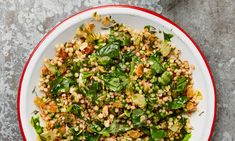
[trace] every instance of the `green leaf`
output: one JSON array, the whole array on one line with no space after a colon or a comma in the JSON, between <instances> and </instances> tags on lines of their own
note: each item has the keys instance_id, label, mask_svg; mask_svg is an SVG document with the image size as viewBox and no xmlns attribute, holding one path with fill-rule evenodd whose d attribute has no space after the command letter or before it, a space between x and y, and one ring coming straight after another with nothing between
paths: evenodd
<instances>
[{"instance_id":1,"label":"green leaf","mask_svg":"<svg viewBox=\"0 0 235 141\"><path fill-rule=\"evenodd\" d=\"M176 87L176 91L175 89L176 93L178 93L180 94L184 92L187 86L188 82L188 78L186 77L179 77L177 80Z\"/></svg>"},{"instance_id":2,"label":"green leaf","mask_svg":"<svg viewBox=\"0 0 235 141\"><path fill-rule=\"evenodd\" d=\"M168 56L172 50L172 47L166 42L162 42L160 46L159 45L160 50L159 51L162 55L164 57Z\"/></svg>"},{"instance_id":3,"label":"green leaf","mask_svg":"<svg viewBox=\"0 0 235 141\"><path fill-rule=\"evenodd\" d=\"M178 109L184 107L186 102L187 102L188 98L185 96L179 96L179 97L175 99L171 102L169 104L169 108L172 109Z\"/></svg>"},{"instance_id":4,"label":"green leaf","mask_svg":"<svg viewBox=\"0 0 235 141\"><path fill-rule=\"evenodd\" d=\"M112 73L106 75L101 79L103 79L105 83L107 88L113 91L120 91L125 87L126 87L128 83L128 79L126 74L118 68L117 69L112 72Z\"/></svg>"},{"instance_id":5,"label":"green leaf","mask_svg":"<svg viewBox=\"0 0 235 141\"><path fill-rule=\"evenodd\" d=\"M173 34L168 34L170 33L163 32L164 37L164 41L169 42L170 42L172 37L173 37Z\"/></svg>"},{"instance_id":6,"label":"green leaf","mask_svg":"<svg viewBox=\"0 0 235 141\"><path fill-rule=\"evenodd\" d=\"M57 96L64 91L67 92L69 92L70 86L75 85L76 83L75 81L69 78L63 77L65 78L61 77L58 77L50 83L51 89L50 91L52 95L56 97Z\"/></svg>"},{"instance_id":7,"label":"green leaf","mask_svg":"<svg viewBox=\"0 0 235 141\"><path fill-rule=\"evenodd\" d=\"M67 112L74 114L76 116L81 117L81 107L77 104L73 104L67 108Z\"/></svg>"},{"instance_id":8,"label":"green leaf","mask_svg":"<svg viewBox=\"0 0 235 141\"><path fill-rule=\"evenodd\" d=\"M144 108L146 105L145 96L142 94L136 94L132 95L132 101L136 106L137 104L140 108Z\"/></svg>"},{"instance_id":9,"label":"green leaf","mask_svg":"<svg viewBox=\"0 0 235 141\"><path fill-rule=\"evenodd\" d=\"M134 74L135 66L137 63L139 59L137 56L135 56L132 58L132 62L131 63L129 75L132 76Z\"/></svg>"},{"instance_id":10,"label":"green leaf","mask_svg":"<svg viewBox=\"0 0 235 141\"><path fill-rule=\"evenodd\" d=\"M151 69L155 71L156 73L160 74L164 72L164 68L162 66L160 62L160 59L159 58L155 56L151 56L149 60L149 63L152 64Z\"/></svg>"},{"instance_id":11,"label":"green leaf","mask_svg":"<svg viewBox=\"0 0 235 141\"><path fill-rule=\"evenodd\" d=\"M94 102L95 102L95 101L97 97L98 92L100 89L100 83L99 85L98 81L92 81L91 85L90 85L86 91L86 93L85 94L89 101Z\"/></svg>"},{"instance_id":12,"label":"green leaf","mask_svg":"<svg viewBox=\"0 0 235 141\"><path fill-rule=\"evenodd\" d=\"M98 60L98 64L106 66L112 64L113 62L113 60L108 56L102 56L104 57L99 57Z\"/></svg>"},{"instance_id":13,"label":"green leaf","mask_svg":"<svg viewBox=\"0 0 235 141\"><path fill-rule=\"evenodd\" d=\"M187 134L186 134L183 139L182 141L189 141L192 135L191 134L191 133Z\"/></svg>"},{"instance_id":14,"label":"green leaf","mask_svg":"<svg viewBox=\"0 0 235 141\"><path fill-rule=\"evenodd\" d=\"M98 141L100 136L99 134L92 134L87 132L85 133L86 141Z\"/></svg>"},{"instance_id":15,"label":"green leaf","mask_svg":"<svg viewBox=\"0 0 235 141\"><path fill-rule=\"evenodd\" d=\"M105 44L106 46L106 42L101 39L97 39L99 40L95 40L94 44L95 42L95 46L96 45L100 47L104 46Z\"/></svg>"},{"instance_id":16,"label":"green leaf","mask_svg":"<svg viewBox=\"0 0 235 141\"><path fill-rule=\"evenodd\" d=\"M115 59L119 58L120 47L120 43L118 42L112 42L114 43L110 43L99 49L96 53L97 55L101 57L103 56L107 56L111 58L115 58Z\"/></svg>"},{"instance_id":17,"label":"green leaf","mask_svg":"<svg viewBox=\"0 0 235 141\"><path fill-rule=\"evenodd\" d=\"M131 114L132 118L132 121L134 125L140 125L141 124L140 119L140 118L144 113L145 112L141 109L134 109L132 112L132 116Z\"/></svg>"},{"instance_id":18,"label":"green leaf","mask_svg":"<svg viewBox=\"0 0 235 141\"><path fill-rule=\"evenodd\" d=\"M82 78L85 79L93 75L93 73L91 72L82 72Z\"/></svg>"},{"instance_id":19,"label":"green leaf","mask_svg":"<svg viewBox=\"0 0 235 141\"><path fill-rule=\"evenodd\" d=\"M165 86L171 83L172 79L172 74L170 72L166 71L162 74L162 76L158 78L159 83L163 86Z\"/></svg>"},{"instance_id":20,"label":"green leaf","mask_svg":"<svg viewBox=\"0 0 235 141\"><path fill-rule=\"evenodd\" d=\"M131 111L129 111L125 109L124 110L124 114L128 117L132 116L131 115Z\"/></svg>"},{"instance_id":21,"label":"green leaf","mask_svg":"<svg viewBox=\"0 0 235 141\"><path fill-rule=\"evenodd\" d=\"M119 91L124 87L122 87L120 78L113 78L115 77L111 78L107 81L105 81L105 83L110 90L115 91Z\"/></svg>"},{"instance_id":22,"label":"green leaf","mask_svg":"<svg viewBox=\"0 0 235 141\"><path fill-rule=\"evenodd\" d=\"M41 134L43 132L43 128L40 124L39 117L39 115L36 115L32 117L31 120L31 124L34 128L36 130L37 134Z\"/></svg>"},{"instance_id":23,"label":"green leaf","mask_svg":"<svg viewBox=\"0 0 235 141\"><path fill-rule=\"evenodd\" d=\"M116 121L113 121L111 125L109 126L111 127L105 128L101 131L98 133L101 134L103 136L109 136L111 134L117 135L117 134L125 132L133 128L131 127L127 124L121 124Z\"/></svg>"},{"instance_id":24,"label":"green leaf","mask_svg":"<svg viewBox=\"0 0 235 141\"><path fill-rule=\"evenodd\" d=\"M149 31L151 33L156 33L156 28L150 25L146 25L144 28L145 30L146 28L148 32Z\"/></svg>"},{"instance_id":25,"label":"green leaf","mask_svg":"<svg viewBox=\"0 0 235 141\"><path fill-rule=\"evenodd\" d=\"M163 138L167 136L167 134L164 130L160 130L153 126L152 125L150 129L151 137L154 139L159 139Z\"/></svg>"},{"instance_id":26,"label":"green leaf","mask_svg":"<svg viewBox=\"0 0 235 141\"><path fill-rule=\"evenodd\" d=\"M128 53L124 53L122 56L123 58L123 62L129 62L133 59L131 58L135 55L131 52L126 52Z\"/></svg>"}]
</instances>

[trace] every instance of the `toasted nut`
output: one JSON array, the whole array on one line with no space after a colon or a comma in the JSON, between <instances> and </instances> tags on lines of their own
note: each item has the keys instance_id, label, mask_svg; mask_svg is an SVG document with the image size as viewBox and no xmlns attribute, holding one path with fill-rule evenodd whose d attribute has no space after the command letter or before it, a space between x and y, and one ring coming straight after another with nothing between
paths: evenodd
<instances>
[{"instance_id":1,"label":"toasted nut","mask_svg":"<svg viewBox=\"0 0 235 141\"><path fill-rule=\"evenodd\" d=\"M42 68L42 70L41 70L43 75L45 75L49 73L49 72L48 68L44 65Z\"/></svg>"},{"instance_id":2,"label":"toasted nut","mask_svg":"<svg viewBox=\"0 0 235 141\"><path fill-rule=\"evenodd\" d=\"M143 73L143 65L141 64L139 64L136 69L136 75L139 77L141 77Z\"/></svg>"},{"instance_id":3,"label":"toasted nut","mask_svg":"<svg viewBox=\"0 0 235 141\"><path fill-rule=\"evenodd\" d=\"M193 88L192 87L188 87L186 93L187 97L190 98L194 97L195 94Z\"/></svg>"},{"instance_id":4,"label":"toasted nut","mask_svg":"<svg viewBox=\"0 0 235 141\"><path fill-rule=\"evenodd\" d=\"M190 112L191 114L191 112L195 112L197 109L197 104L193 102L188 102L186 106L186 107L189 113Z\"/></svg>"},{"instance_id":5,"label":"toasted nut","mask_svg":"<svg viewBox=\"0 0 235 141\"><path fill-rule=\"evenodd\" d=\"M104 117L108 116L108 107L109 106L105 105L102 110L102 112L104 116Z\"/></svg>"}]
</instances>

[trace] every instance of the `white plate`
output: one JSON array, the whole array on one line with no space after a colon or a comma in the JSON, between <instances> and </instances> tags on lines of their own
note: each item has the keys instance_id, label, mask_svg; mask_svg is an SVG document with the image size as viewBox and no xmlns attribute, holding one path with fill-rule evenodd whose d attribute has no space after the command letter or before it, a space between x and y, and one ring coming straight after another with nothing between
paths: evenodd
<instances>
[{"instance_id":1,"label":"white plate","mask_svg":"<svg viewBox=\"0 0 235 141\"><path fill-rule=\"evenodd\" d=\"M193 73L194 87L202 91L203 99L199 104L199 110L191 116L190 120L193 127L191 141L203 141L210 140L211 137L215 119L216 99L215 88L212 75L207 62L199 48L189 35L173 22L166 18L152 11L137 7L124 5L109 5L89 9L74 15L68 18L56 26L48 33L44 37L35 48L31 54L23 70L19 85L17 106L18 110L18 117L19 123L24 140L32 141L36 140L36 133L30 123L32 112L37 108L33 103L35 95L31 92L37 86L40 76L40 71L43 62L43 58L52 58L55 54L55 44L67 41L73 38L76 28L80 25L91 20L92 13L97 12L102 15L111 15L113 19L120 23L123 23L135 29L142 29L146 25L151 25L161 30L174 34L172 41L173 44L182 51L181 58L188 60L192 64L194 64L196 69Z\"/></svg>"}]
</instances>

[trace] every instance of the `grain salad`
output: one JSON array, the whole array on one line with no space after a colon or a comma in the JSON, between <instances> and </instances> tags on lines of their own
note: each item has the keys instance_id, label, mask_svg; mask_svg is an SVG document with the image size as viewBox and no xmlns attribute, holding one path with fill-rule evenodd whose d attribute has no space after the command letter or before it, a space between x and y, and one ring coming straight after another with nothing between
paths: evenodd
<instances>
[{"instance_id":1,"label":"grain salad","mask_svg":"<svg viewBox=\"0 0 235 141\"><path fill-rule=\"evenodd\" d=\"M187 60L180 59L180 51L170 42L174 35L164 32L160 32L154 27L150 25L146 25L142 30L135 30L123 24L118 23L109 16L102 16L97 13L93 13L93 20L80 26L76 31L74 38L70 41L56 45L56 54L54 58L49 59L45 58L41 71L41 75L39 86L42 95L37 95L34 101L35 105L39 108L39 111L35 111L31 119L31 123L38 135L38 139L42 141L131 141L186 141L190 140L192 128L190 124L189 116L197 110L197 105L202 97L200 91L194 88L192 74L194 66L189 64ZM102 34L94 31L97 23L102 25L102 29L108 31ZM156 32L164 37L160 38Z\"/></svg>"}]
</instances>

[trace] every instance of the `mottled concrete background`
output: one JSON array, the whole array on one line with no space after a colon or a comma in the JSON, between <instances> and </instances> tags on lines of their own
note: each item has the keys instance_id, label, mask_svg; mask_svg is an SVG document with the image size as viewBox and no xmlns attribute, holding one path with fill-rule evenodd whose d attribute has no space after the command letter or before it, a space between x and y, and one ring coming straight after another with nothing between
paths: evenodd
<instances>
[{"instance_id":1,"label":"mottled concrete background","mask_svg":"<svg viewBox=\"0 0 235 141\"><path fill-rule=\"evenodd\" d=\"M160 12L178 24L191 35L199 45L209 62L214 76L217 88L217 98L218 104L216 125L212 140L217 141L231 141L235 140L235 53L235 0L161 0L159 4L164 8L159 7L156 0L99 0L31 0L0 0L0 141L15 141L22 140L17 121L16 102L18 83L24 64L29 56L29 54L45 33L63 19L72 14L90 7L103 4L130 4L148 8L152 10Z\"/></svg>"}]
</instances>

